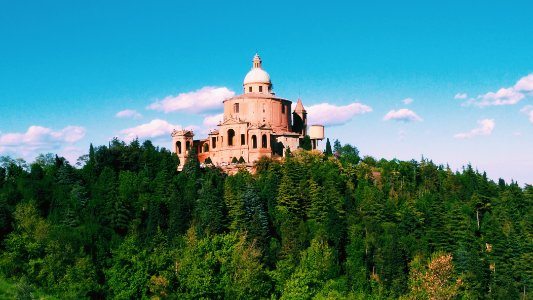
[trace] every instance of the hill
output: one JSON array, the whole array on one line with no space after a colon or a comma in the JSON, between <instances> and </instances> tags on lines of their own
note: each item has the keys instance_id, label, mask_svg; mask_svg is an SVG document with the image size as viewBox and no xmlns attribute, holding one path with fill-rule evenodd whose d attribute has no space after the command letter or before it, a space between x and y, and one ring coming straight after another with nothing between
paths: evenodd
<instances>
[{"instance_id":1,"label":"hill","mask_svg":"<svg viewBox=\"0 0 533 300\"><path fill-rule=\"evenodd\" d=\"M494 182L468 165L459 173L425 159L421 161L376 160L371 157L360 158L356 147L336 143L331 155L309 151L296 151L281 163L264 158L257 162L255 175L242 170L230 176L215 168L201 168L193 152L180 173L176 171L177 157L167 150L154 147L150 141L126 144L115 139L108 146L92 147L76 169L64 159L53 155L43 155L29 165L22 161L3 157L0 163L0 271L3 277L61 298L156 298L185 299L212 298L351 299L382 298L451 299L455 297L507 299L529 298L533 284L533 186L522 188L515 183Z\"/></svg>"}]
</instances>

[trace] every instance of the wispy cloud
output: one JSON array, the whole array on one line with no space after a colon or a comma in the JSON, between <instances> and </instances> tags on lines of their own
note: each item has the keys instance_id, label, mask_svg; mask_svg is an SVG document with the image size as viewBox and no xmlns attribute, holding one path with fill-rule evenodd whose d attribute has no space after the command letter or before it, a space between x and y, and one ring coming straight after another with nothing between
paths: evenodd
<instances>
[{"instance_id":1,"label":"wispy cloud","mask_svg":"<svg viewBox=\"0 0 533 300\"><path fill-rule=\"evenodd\" d=\"M407 133L405 130L401 129L399 130L398 131L398 140L403 141L405 140Z\"/></svg>"},{"instance_id":2,"label":"wispy cloud","mask_svg":"<svg viewBox=\"0 0 533 300\"><path fill-rule=\"evenodd\" d=\"M68 126L59 130L54 130L50 128L39 126L30 126L26 132L22 133L10 133L0 134L0 153L20 157L29 160L35 158L39 153L52 152L62 155L65 150L72 149L74 143L78 142L85 136L86 132L85 128L77 126ZM66 157L70 159L71 157Z\"/></svg>"},{"instance_id":3,"label":"wispy cloud","mask_svg":"<svg viewBox=\"0 0 533 300\"><path fill-rule=\"evenodd\" d=\"M479 121L478 122L479 126L467 132L459 133L455 134L453 138L460 139L468 139L479 136L486 136L491 135L495 127L495 121L492 119L484 119Z\"/></svg>"},{"instance_id":4,"label":"wispy cloud","mask_svg":"<svg viewBox=\"0 0 533 300\"><path fill-rule=\"evenodd\" d=\"M207 127L210 129L216 128L217 126L223 119L224 114L223 113L219 113L221 114L211 115L205 116L203 120L203 125Z\"/></svg>"},{"instance_id":5,"label":"wispy cloud","mask_svg":"<svg viewBox=\"0 0 533 300\"><path fill-rule=\"evenodd\" d=\"M323 103L310 106L307 108L308 116L308 124L319 124L331 126L344 124L348 122L358 115L373 111L371 107L357 102L355 102L348 105L342 106L338 106L331 104L327 103Z\"/></svg>"},{"instance_id":6,"label":"wispy cloud","mask_svg":"<svg viewBox=\"0 0 533 300\"><path fill-rule=\"evenodd\" d=\"M406 105L408 105L412 103L413 101L414 103L414 99L410 98L404 98L406 99L402 100L402 103Z\"/></svg>"},{"instance_id":7,"label":"wispy cloud","mask_svg":"<svg viewBox=\"0 0 533 300\"><path fill-rule=\"evenodd\" d=\"M457 93L454 97L454 99L460 99L460 100L468 98L468 95L465 93Z\"/></svg>"},{"instance_id":8,"label":"wispy cloud","mask_svg":"<svg viewBox=\"0 0 533 300\"><path fill-rule=\"evenodd\" d=\"M403 109L389 111L382 119L386 121L391 120L405 122L422 121L422 118L417 115L414 111L407 109L403 108Z\"/></svg>"},{"instance_id":9,"label":"wispy cloud","mask_svg":"<svg viewBox=\"0 0 533 300\"><path fill-rule=\"evenodd\" d=\"M166 113L179 111L183 111L191 113L199 113L213 111L221 111L223 107L222 102L226 99L234 96L236 93L225 87L204 87L195 91L185 93L181 93L176 96L168 96L163 99L150 104L146 109L161 111Z\"/></svg>"},{"instance_id":10,"label":"wispy cloud","mask_svg":"<svg viewBox=\"0 0 533 300\"><path fill-rule=\"evenodd\" d=\"M120 118L131 118L138 119L142 117L142 115L135 110L128 109L117 112L115 115L115 117Z\"/></svg>"},{"instance_id":11,"label":"wispy cloud","mask_svg":"<svg viewBox=\"0 0 533 300\"><path fill-rule=\"evenodd\" d=\"M533 73L528 75L518 80L514 86L505 88L501 88L495 92L490 92L480 95L475 98L471 98L466 101L461 105L466 106L474 106L483 107L490 106L513 105L518 103L522 100L527 96L533 94Z\"/></svg>"},{"instance_id":12,"label":"wispy cloud","mask_svg":"<svg viewBox=\"0 0 533 300\"><path fill-rule=\"evenodd\" d=\"M527 115L530 122L533 123L533 105L527 105L521 109L521 112L525 113Z\"/></svg>"},{"instance_id":13,"label":"wispy cloud","mask_svg":"<svg viewBox=\"0 0 533 300\"><path fill-rule=\"evenodd\" d=\"M143 139L154 138L158 138L170 134L174 129L179 130L183 127L182 126L169 123L165 120L159 119L155 119L147 123L139 125L135 127L124 129L119 132L123 135L120 137L127 141L130 141L136 138Z\"/></svg>"}]
</instances>

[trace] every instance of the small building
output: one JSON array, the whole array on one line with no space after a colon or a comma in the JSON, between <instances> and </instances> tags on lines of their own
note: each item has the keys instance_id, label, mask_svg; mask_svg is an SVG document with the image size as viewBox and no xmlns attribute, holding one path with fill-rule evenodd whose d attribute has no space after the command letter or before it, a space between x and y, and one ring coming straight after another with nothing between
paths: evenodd
<instances>
[{"instance_id":1,"label":"small building","mask_svg":"<svg viewBox=\"0 0 533 300\"><path fill-rule=\"evenodd\" d=\"M215 166L224 166L230 164L235 160L251 164L263 156L270 157L277 156L282 157L288 147L292 150L299 148L300 140L307 134L307 113L301 100L298 99L294 110L291 114L292 101L276 96L272 89L272 83L269 75L262 67L262 61L257 53L253 59L253 64L251 69L244 78L242 94L223 101L224 114L223 119L218 125L218 129L211 131L206 139L194 140L194 132L190 130L175 130L171 133L174 150L181 162L179 169L184 165L189 151L192 147L196 150L200 162L204 163L208 158ZM313 147L316 148L318 138L323 140L323 126L321 136L313 135Z\"/></svg>"}]
</instances>

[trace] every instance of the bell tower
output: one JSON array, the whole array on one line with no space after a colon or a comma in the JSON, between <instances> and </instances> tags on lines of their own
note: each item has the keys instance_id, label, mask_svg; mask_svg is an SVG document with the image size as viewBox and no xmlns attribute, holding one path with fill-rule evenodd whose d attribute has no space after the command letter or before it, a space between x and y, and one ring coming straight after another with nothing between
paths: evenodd
<instances>
[{"instance_id":1,"label":"bell tower","mask_svg":"<svg viewBox=\"0 0 533 300\"><path fill-rule=\"evenodd\" d=\"M299 97L295 108L295 109L293 113L293 132L295 132L299 133L301 137L304 137L307 133L307 113L304 107L300 98Z\"/></svg>"},{"instance_id":2,"label":"bell tower","mask_svg":"<svg viewBox=\"0 0 533 300\"><path fill-rule=\"evenodd\" d=\"M184 166L191 147L193 147L193 139L194 135L193 131L189 130L175 130L171 133L173 144L174 150L180 161L180 163L178 167L178 171L182 171L183 167Z\"/></svg>"}]
</instances>

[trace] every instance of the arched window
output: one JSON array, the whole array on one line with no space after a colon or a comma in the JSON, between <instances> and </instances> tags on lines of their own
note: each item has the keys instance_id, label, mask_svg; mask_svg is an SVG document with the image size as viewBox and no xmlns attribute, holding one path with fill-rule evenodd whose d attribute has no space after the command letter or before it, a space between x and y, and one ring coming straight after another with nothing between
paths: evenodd
<instances>
[{"instance_id":1,"label":"arched window","mask_svg":"<svg viewBox=\"0 0 533 300\"><path fill-rule=\"evenodd\" d=\"M181 143L182 142L178 141L176 143L176 153L181 154L182 149L181 148Z\"/></svg>"},{"instance_id":2,"label":"arched window","mask_svg":"<svg viewBox=\"0 0 533 300\"><path fill-rule=\"evenodd\" d=\"M227 133L228 137L228 146L233 146L234 142L235 131L233 129L229 129Z\"/></svg>"},{"instance_id":3,"label":"arched window","mask_svg":"<svg viewBox=\"0 0 533 300\"><path fill-rule=\"evenodd\" d=\"M252 146L255 150L257 147L257 139L256 135L252 135Z\"/></svg>"},{"instance_id":4,"label":"arched window","mask_svg":"<svg viewBox=\"0 0 533 300\"><path fill-rule=\"evenodd\" d=\"M262 136L262 148L267 148L267 136L268 135L264 134Z\"/></svg>"},{"instance_id":5,"label":"arched window","mask_svg":"<svg viewBox=\"0 0 533 300\"><path fill-rule=\"evenodd\" d=\"M203 147L203 151L206 152L210 151L209 150L209 146L206 142Z\"/></svg>"}]
</instances>

